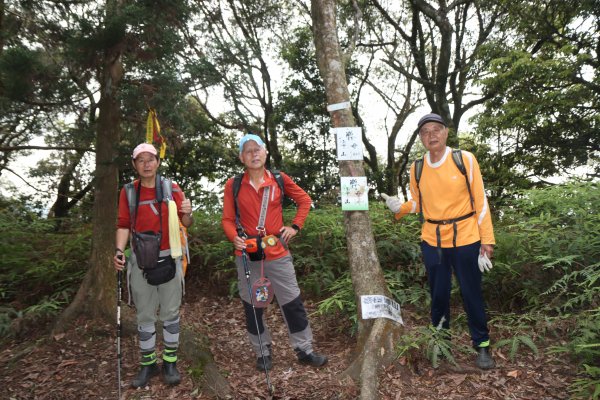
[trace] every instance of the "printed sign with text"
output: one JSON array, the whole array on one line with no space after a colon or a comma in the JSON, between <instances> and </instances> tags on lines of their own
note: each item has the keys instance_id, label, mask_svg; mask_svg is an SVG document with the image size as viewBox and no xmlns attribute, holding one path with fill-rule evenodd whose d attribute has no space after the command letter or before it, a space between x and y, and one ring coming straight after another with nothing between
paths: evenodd
<instances>
[{"instance_id":1,"label":"printed sign with text","mask_svg":"<svg viewBox=\"0 0 600 400\"><path fill-rule=\"evenodd\" d=\"M386 318L391 319L401 324L403 324L401 313L400 305L394 300L382 295L362 295L361 299L362 319L381 318Z\"/></svg>"}]
</instances>

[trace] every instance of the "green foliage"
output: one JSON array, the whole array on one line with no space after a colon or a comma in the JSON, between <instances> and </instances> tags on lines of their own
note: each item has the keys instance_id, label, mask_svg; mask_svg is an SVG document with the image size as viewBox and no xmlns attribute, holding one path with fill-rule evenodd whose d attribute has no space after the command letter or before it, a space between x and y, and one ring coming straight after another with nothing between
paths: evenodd
<instances>
[{"instance_id":1,"label":"green foliage","mask_svg":"<svg viewBox=\"0 0 600 400\"><path fill-rule=\"evenodd\" d=\"M495 253L493 274L487 274L483 277L489 284L484 286L493 292L489 299L508 299L510 303L498 304L503 307L548 308L576 308L592 304L597 291L598 267L600 260L600 200L597 195L598 185L594 183L572 183L553 187L525 191L503 210L501 217L495 226L498 247Z\"/></svg>"},{"instance_id":2,"label":"green foliage","mask_svg":"<svg viewBox=\"0 0 600 400\"><path fill-rule=\"evenodd\" d=\"M85 267L90 251L90 229L86 226L81 226L69 233L55 233L52 221L41 218L27 210L2 199L0 206L0 302L4 304L0 324L1 330L5 330L10 320L16 317L46 317L54 315L71 300L74 292L85 272Z\"/></svg>"},{"instance_id":3,"label":"green foliage","mask_svg":"<svg viewBox=\"0 0 600 400\"><path fill-rule=\"evenodd\" d=\"M540 353L537 347L530 336L522 334L519 334L507 339L503 339L496 342L493 347L496 348L501 348L507 346L509 347L509 357L513 363L516 357L519 348L524 346L528 347L536 356Z\"/></svg>"},{"instance_id":4,"label":"green foliage","mask_svg":"<svg viewBox=\"0 0 600 400\"><path fill-rule=\"evenodd\" d=\"M581 374L580 378L575 379L570 387L570 391L572 394L574 399L591 399L596 400L600 398L600 367L584 364L584 370Z\"/></svg>"},{"instance_id":5,"label":"green foliage","mask_svg":"<svg viewBox=\"0 0 600 400\"><path fill-rule=\"evenodd\" d=\"M570 341L564 345L551 347L550 351L554 353L566 353L570 355L574 358L579 359L584 363L593 363L600 358L600 307L596 309L584 312L580 314L575 327L572 331Z\"/></svg>"},{"instance_id":6,"label":"green foliage","mask_svg":"<svg viewBox=\"0 0 600 400\"><path fill-rule=\"evenodd\" d=\"M598 85L598 64L592 62L600 41L598 30L588 28L597 25L599 16L590 9L598 9L594 1L580 1L576 2L557 0L539 2L519 1L507 2L506 8L508 15L500 21L501 31L510 36L510 40L496 43L488 73L481 82L484 91L492 95L490 101L486 102L486 110L477 116L477 131L481 137L489 140L496 145L493 157L497 163L514 171L519 178L516 182L505 180L508 185L513 186L523 183L521 178L560 176L570 173L578 166L585 167L591 177L598 176L599 166L597 152L599 136L597 130L600 93Z\"/></svg>"},{"instance_id":7,"label":"green foliage","mask_svg":"<svg viewBox=\"0 0 600 400\"><path fill-rule=\"evenodd\" d=\"M358 317L357 316L357 307L350 274L346 272L327 288L333 294L317 304L317 313L322 315L325 314L340 314L349 320L352 324L351 334L355 334L357 330Z\"/></svg>"},{"instance_id":8,"label":"green foliage","mask_svg":"<svg viewBox=\"0 0 600 400\"><path fill-rule=\"evenodd\" d=\"M318 209L312 209L298 238L290 243L294 256L294 265L301 278L303 287L318 295L322 293L326 287L332 284L347 271L348 265L346 242L342 214L333 210L339 209L334 206L328 206ZM284 216L284 221L291 221L294 209L287 209Z\"/></svg>"},{"instance_id":9,"label":"green foliage","mask_svg":"<svg viewBox=\"0 0 600 400\"><path fill-rule=\"evenodd\" d=\"M396 350L399 357L406 357L409 362L413 362L419 353L426 357L431 363L434 368L438 368L442 357L454 365L457 365L455 358L452 350L464 353L473 353L472 349L463 345L453 344L457 341L452 339L452 334L447 330L428 325L419 327L415 330L403 335L397 345Z\"/></svg>"},{"instance_id":10,"label":"green foliage","mask_svg":"<svg viewBox=\"0 0 600 400\"><path fill-rule=\"evenodd\" d=\"M542 325L543 318L543 314L531 312L533 313L521 314L504 313L496 316L490 320L489 324L495 328L503 339L496 341L493 345L494 348L508 347L508 354L510 359L514 362L520 349L524 347L529 349L536 357L540 354L537 346L534 342L534 338L527 332L538 332L538 327Z\"/></svg>"}]
</instances>

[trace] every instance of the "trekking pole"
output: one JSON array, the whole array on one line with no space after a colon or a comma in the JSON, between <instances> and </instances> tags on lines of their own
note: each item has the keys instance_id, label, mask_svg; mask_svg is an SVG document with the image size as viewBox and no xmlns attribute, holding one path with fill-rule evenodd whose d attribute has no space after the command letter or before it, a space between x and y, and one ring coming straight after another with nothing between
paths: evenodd
<instances>
[{"instance_id":1,"label":"trekking pole","mask_svg":"<svg viewBox=\"0 0 600 400\"><path fill-rule=\"evenodd\" d=\"M263 346L261 336L259 329L258 318L257 319L256 309L254 305L250 280L250 270L248 264L247 258L247 254L246 249L242 250L242 255L244 270L246 278L250 300L252 306L254 318L256 326L259 343L266 379L268 389L270 396L273 396L273 390L270 382L268 370L266 366L266 361L263 349Z\"/></svg>"},{"instance_id":2,"label":"trekking pole","mask_svg":"<svg viewBox=\"0 0 600 400\"><path fill-rule=\"evenodd\" d=\"M117 273L117 367L118 389L118 399L121 400L121 361L122 357L121 350L121 335L122 331L121 322L121 301L122 285L123 271L119 270ZM122 254L118 257L122 260Z\"/></svg>"}]
</instances>

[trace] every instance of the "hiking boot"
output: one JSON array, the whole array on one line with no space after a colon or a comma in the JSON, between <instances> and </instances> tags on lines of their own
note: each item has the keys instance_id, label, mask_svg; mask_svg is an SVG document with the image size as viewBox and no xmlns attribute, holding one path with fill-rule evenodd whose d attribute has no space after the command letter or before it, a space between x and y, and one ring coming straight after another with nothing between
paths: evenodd
<instances>
[{"instance_id":1,"label":"hiking boot","mask_svg":"<svg viewBox=\"0 0 600 400\"><path fill-rule=\"evenodd\" d=\"M307 354L303 351L296 351L299 363L316 367L320 367L326 364L328 360L326 356L318 354L319 353L313 352Z\"/></svg>"},{"instance_id":2,"label":"hiking boot","mask_svg":"<svg viewBox=\"0 0 600 400\"><path fill-rule=\"evenodd\" d=\"M176 385L180 383L181 377L176 367L176 362L169 362L163 361L162 369L164 381L169 385Z\"/></svg>"},{"instance_id":3,"label":"hiking boot","mask_svg":"<svg viewBox=\"0 0 600 400\"><path fill-rule=\"evenodd\" d=\"M267 370L271 370L272 368L272 356L270 355L266 355L264 356L264 360L263 362L263 357L258 357L257 359L256 366L257 370L262 371L266 369Z\"/></svg>"},{"instance_id":4,"label":"hiking boot","mask_svg":"<svg viewBox=\"0 0 600 400\"><path fill-rule=\"evenodd\" d=\"M476 349L478 353L475 363L478 368L486 370L487 369L491 369L495 367L495 363L491 355L488 347L480 347Z\"/></svg>"},{"instance_id":5,"label":"hiking boot","mask_svg":"<svg viewBox=\"0 0 600 400\"><path fill-rule=\"evenodd\" d=\"M138 388L147 386L151 378L159 374L159 369L157 363L153 363L148 365L142 365L142 366L138 374L131 384L132 388Z\"/></svg>"}]
</instances>

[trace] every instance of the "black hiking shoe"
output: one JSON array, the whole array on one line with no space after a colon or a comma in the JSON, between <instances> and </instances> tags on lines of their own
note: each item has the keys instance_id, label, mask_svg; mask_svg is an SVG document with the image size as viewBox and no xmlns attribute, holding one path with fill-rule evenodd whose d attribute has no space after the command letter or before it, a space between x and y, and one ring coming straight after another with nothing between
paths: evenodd
<instances>
[{"instance_id":1,"label":"black hiking shoe","mask_svg":"<svg viewBox=\"0 0 600 400\"><path fill-rule=\"evenodd\" d=\"M266 355L264 356L264 360L263 362L263 357L259 357L257 358L256 367L258 371L271 370L272 368L272 356L270 355Z\"/></svg>"},{"instance_id":2,"label":"black hiking shoe","mask_svg":"<svg viewBox=\"0 0 600 400\"><path fill-rule=\"evenodd\" d=\"M478 353L475 363L478 368L486 370L491 369L495 367L495 363L491 355L489 350L489 346L487 347L480 347L476 349Z\"/></svg>"},{"instance_id":3,"label":"black hiking shoe","mask_svg":"<svg viewBox=\"0 0 600 400\"><path fill-rule=\"evenodd\" d=\"M176 385L180 383L181 377L176 367L176 362L169 362L163 361L162 369L164 381L169 385Z\"/></svg>"},{"instance_id":4,"label":"black hiking shoe","mask_svg":"<svg viewBox=\"0 0 600 400\"><path fill-rule=\"evenodd\" d=\"M307 354L303 351L296 350L297 355L299 363L316 367L320 367L326 364L328 361L327 357L314 352Z\"/></svg>"},{"instance_id":5,"label":"black hiking shoe","mask_svg":"<svg viewBox=\"0 0 600 400\"><path fill-rule=\"evenodd\" d=\"M151 378L159 374L159 369L157 363L155 363L148 365L142 365L142 366L138 374L131 384L132 388L138 388L147 386Z\"/></svg>"}]
</instances>

